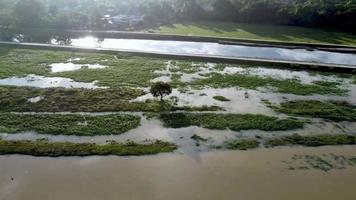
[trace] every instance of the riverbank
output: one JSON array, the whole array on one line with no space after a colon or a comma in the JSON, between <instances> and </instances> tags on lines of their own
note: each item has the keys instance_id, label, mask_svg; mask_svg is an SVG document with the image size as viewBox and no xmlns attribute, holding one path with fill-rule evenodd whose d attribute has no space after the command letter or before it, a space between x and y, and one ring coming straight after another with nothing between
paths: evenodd
<instances>
[{"instance_id":1,"label":"riverbank","mask_svg":"<svg viewBox=\"0 0 356 200\"><path fill-rule=\"evenodd\" d=\"M263 41L274 41L294 43L309 43L332 44L351 45L355 46L356 44L355 36L351 34L330 30L292 26L272 25L265 24L261 25L255 24L247 24L227 22L216 22L213 21L209 22L196 22L176 24L158 27L159 28L150 29L150 32L164 34L171 34L193 36L201 36L214 37L229 38Z\"/></svg>"}]
</instances>

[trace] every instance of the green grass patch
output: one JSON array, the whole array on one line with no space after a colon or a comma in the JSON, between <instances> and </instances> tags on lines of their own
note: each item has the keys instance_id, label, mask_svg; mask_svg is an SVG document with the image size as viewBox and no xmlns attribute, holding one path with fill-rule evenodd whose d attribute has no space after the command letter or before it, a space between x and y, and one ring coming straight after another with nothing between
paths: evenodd
<instances>
[{"instance_id":1,"label":"green grass patch","mask_svg":"<svg viewBox=\"0 0 356 200\"><path fill-rule=\"evenodd\" d=\"M276 91L282 93L289 93L299 95L323 94L336 95L346 95L347 90L339 88L340 83L334 82L328 82L322 81L314 82L311 84L302 84L299 80L295 79L286 79L282 80L269 77L263 77L255 75L241 74L226 74L224 75L216 73L212 73L208 78L200 79L190 82L191 85L199 87L209 86L215 88L237 87L241 87L251 89L256 89L259 87L271 87L276 88Z\"/></svg>"},{"instance_id":2,"label":"green grass patch","mask_svg":"<svg viewBox=\"0 0 356 200\"><path fill-rule=\"evenodd\" d=\"M280 106L274 106L275 110L284 113L292 115L306 116L309 117L329 119L335 121L356 121L356 106L350 104L346 102L334 101L325 102L312 100L299 100L297 101L288 101L280 104Z\"/></svg>"},{"instance_id":3,"label":"green grass patch","mask_svg":"<svg viewBox=\"0 0 356 200\"><path fill-rule=\"evenodd\" d=\"M124 133L139 126L140 122L140 117L126 114L106 115L90 116L92 115L78 115L70 114L66 115L52 114L47 115L43 114L30 115L26 114L20 114L0 113L0 132L11 133L17 133L27 131L35 131L41 134L66 135L92 136L99 135L115 135Z\"/></svg>"},{"instance_id":4,"label":"green grass patch","mask_svg":"<svg viewBox=\"0 0 356 200\"><path fill-rule=\"evenodd\" d=\"M323 146L330 145L351 145L356 144L356 136L352 135L341 134L339 135L325 135L307 136L303 136L295 134L294 135L277 138L270 139L266 141L266 146L273 147L278 146L297 145L313 147Z\"/></svg>"},{"instance_id":5,"label":"green grass patch","mask_svg":"<svg viewBox=\"0 0 356 200\"><path fill-rule=\"evenodd\" d=\"M145 94L143 90L124 87L113 89L97 89L93 90L85 89L75 89L53 88L43 89L28 87L0 87L0 111L13 112L93 112L104 112L127 111L148 112L171 111L177 110L200 111L212 111L221 110L221 108L214 106L210 106L192 107L188 106L182 107L178 107L167 101L163 103L155 100L151 100L144 102L132 102L131 100L136 98ZM44 99L36 103L32 103L28 101L31 98L40 96Z\"/></svg>"},{"instance_id":6,"label":"green grass patch","mask_svg":"<svg viewBox=\"0 0 356 200\"><path fill-rule=\"evenodd\" d=\"M215 96L212 98L218 101L223 101L224 102L229 101L231 100L223 96Z\"/></svg>"},{"instance_id":7,"label":"green grass patch","mask_svg":"<svg viewBox=\"0 0 356 200\"><path fill-rule=\"evenodd\" d=\"M76 81L85 82L92 82L97 80L99 86L107 86L113 88L130 85L146 87L150 85L150 81L158 76L158 75L153 72L156 70L163 70L166 65L166 60L149 57L143 57L135 56L119 53L116 55L111 55L95 53L85 53L66 51L36 50L13 48L0 48L0 78L5 78L15 76L25 76L29 74L33 74L45 76L65 77L70 78ZM66 62L72 58L81 58L81 61L72 61L77 64L100 64L108 67L104 69L93 69L83 68L79 70L56 73L51 73L49 65L53 63L61 63Z\"/></svg>"},{"instance_id":8,"label":"green grass patch","mask_svg":"<svg viewBox=\"0 0 356 200\"><path fill-rule=\"evenodd\" d=\"M157 33L176 34L182 35L205 36L225 37L234 38L256 39L261 40L270 40L279 41L296 42L319 43L327 43L352 45L356 45L356 40L354 35L336 31L313 28L309 28L293 26L270 25L262 24L248 24L228 22L216 22L212 21L210 22L202 21L200 22L195 22L180 24L176 24L168 26L164 26L151 30Z\"/></svg>"},{"instance_id":9,"label":"green grass patch","mask_svg":"<svg viewBox=\"0 0 356 200\"><path fill-rule=\"evenodd\" d=\"M128 156L132 156L156 154L164 152L170 152L174 151L177 147L173 144L167 142L157 141L153 143L149 144L139 144L131 142L124 144L117 143L113 142L104 145L100 145L89 143L80 143L58 142L51 142L43 140L31 141L10 141L0 140L0 155L19 154L37 156L57 157L62 156L82 156L101 155L99 156L107 155Z\"/></svg>"},{"instance_id":10,"label":"green grass patch","mask_svg":"<svg viewBox=\"0 0 356 200\"><path fill-rule=\"evenodd\" d=\"M161 113L160 118L163 122L165 127L178 128L193 126L199 126L204 128L213 129L221 129L219 130L230 129L236 131L243 130L256 129L268 131L283 130L288 130L301 128L304 126L304 122L298 120L292 119L279 119L275 117L271 117L262 115L240 114L227 114L205 113Z\"/></svg>"},{"instance_id":11,"label":"green grass patch","mask_svg":"<svg viewBox=\"0 0 356 200\"><path fill-rule=\"evenodd\" d=\"M251 139L249 140L239 140L231 141L227 143L227 149L236 150L244 150L253 149L258 147L260 143L256 140Z\"/></svg>"}]
</instances>

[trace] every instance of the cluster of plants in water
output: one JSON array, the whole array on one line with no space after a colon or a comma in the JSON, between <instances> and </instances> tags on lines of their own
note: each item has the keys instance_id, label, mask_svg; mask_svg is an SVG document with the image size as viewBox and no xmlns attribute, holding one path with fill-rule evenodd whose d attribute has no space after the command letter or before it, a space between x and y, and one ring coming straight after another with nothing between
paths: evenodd
<instances>
[{"instance_id":1,"label":"cluster of plants in water","mask_svg":"<svg viewBox=\"0 0 356 200\"><path fill-rule=\"evenodd\" d=\"M59 142L52 142L45 140L27 141L29 140L15 141L8 141L0 139L0 155L9 154L19 154L37 156L48 156L52 157L65 156L80 156L103 155L114 155L121 156L140 155L144 155L157 154L163 152L170 152L174 151L177 147L173 144L168 142L158 141L147 144L139 144L132 142L128 142L123 144L114 142L110 142L106 144L102 145L95 144L91 143L81 143Z\"/></svg>"}]
</instances>

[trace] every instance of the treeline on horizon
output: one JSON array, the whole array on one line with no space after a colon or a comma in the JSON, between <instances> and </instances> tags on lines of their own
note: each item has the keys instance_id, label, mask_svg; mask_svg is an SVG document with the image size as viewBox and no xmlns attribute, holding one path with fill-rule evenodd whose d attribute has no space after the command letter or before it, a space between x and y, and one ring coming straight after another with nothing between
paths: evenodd
<instances>
[{"instance_id":1,"label":"treeline on horizon","mask_svg":"<svg viewBox=\"0 0 356 200\"><path fill-rule=\"evenodd\" d=\"M46 28L69 29L106 29L108 28L103 20L103 15L133 15L142 16L144 20L142 26L146 28L162 24L168 24L180 22L187 22L207 20L237 22L246 23L294 25L299 26L309 27L332 28L352 32L356 32L356 0L130 0L132 1L124 0L0 0L0 26L4 28L10 27L13 28Z\"/></svg>"}]
</instances>

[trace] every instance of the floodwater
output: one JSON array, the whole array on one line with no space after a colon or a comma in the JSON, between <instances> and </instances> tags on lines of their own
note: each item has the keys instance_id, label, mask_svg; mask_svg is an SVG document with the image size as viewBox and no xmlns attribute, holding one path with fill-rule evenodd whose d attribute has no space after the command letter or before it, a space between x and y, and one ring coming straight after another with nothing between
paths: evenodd
<instances>
[{"instance_id":1,"label":"floodwater","mask_svg":"<svg viewBox=\"0 0 356 200\"><path fill-rule=\"evenodd\" d=\"M173 89L171 94L166 98L178 97L177 106L218 106L222 108L227 112L260 114L271 115L277 115L274 111L266 106L263 100L267 100L274 104L278 104L287 100L322 100L327 101L331 100L340 101L345 101L351 104L356 104L356 85L352 83L352 79L348 78L342 78L335 75L324 75L316 73L312 73L305 71L295 71L287 69L277 69L261 67L244 67L229 65L221 69L216 68L216 64L212 63L207 63L199 66L197 71L193 73L171 72L178 67L170 61L168 61L164 70L154 72L158 77L150 81L152 82L163 81L168 82L172 82L172 77L175 73L180 76L180 81L185 82L190 82L199 79L205 79L207 74L216 73L224 75L229 74L242 74L267 78L271 77L278 80L293 79L297 80L302 84L312 84L316 81L336 82L341 85L339 87L348 91L345 96L335 95L327 95L313 94L304 96L291 94L281 93L276 92L273 88L258 88L254 90L236 87L218 88L205 87L200 89L192 88L188 88L188 91L182 91L178 89ZM140 88L148 93L133 100L143 102L154 98L149 92L149 88ZM224 96L231 101L222 102L214 99L213 96ZM245 93L249 94L247 99ZM196 63L191 64L196 66Z\"/></svg>"},{"instance_id":2,"label":"floodwater","mask_svg":"<svg viewBox=\"0 0 356 200\"><path fill-rule=\"evenodd\" d=\"M73 81L73 80L69 78L55 77L45 77L31 74L24 77L13 77L2 79L0 79L0 85L17 86L25 86L43 88L51 88L55 87L70 88L82 88L91 89L106 88L97 86L95 81L90 83L80 82Z\"/></svg>"},{"instance_id":3,"label":"floodwater","mask_svg":"<svg viewBox=\"0 0 356 200\"><path fill-rule=\"evenodd\" d=\"M68 62L70 63L54 63L49 65L50 69L51 67L51 72L55 73L59 72L74 71L79 70L85 67L87 67L89 69L102 69L107 67L99 64L76 64L72 63Z\"/></svg>"},{"instance_id":4,"label":"floodwater","mask_svg":"<svg viewBox=\"0 0 356 200\"><path fill-rule=\"evenodd\" d=\"M257 47L237 45L226 45L217 43L197 42L173 41L146 40L138 39L101 39L90 37L71 39L71 45L76 47L97 48L137 51L162 53L177 54L200 55L235 57L257 58L268 59L293 61L310 62L329 64L354 65L356 66L356 55L354 54L329 52L327 51L318 51L320 50L311 51L304 49L290 49L267 47Z\"/></svg>"},{"instance_id":5,"label":"floodwater","mask_svg":"<svg viewBox=\"0 0 356 200\"><path fill-rule=\"evenodd\" d=\"M40 199L53 200L73 199L80 200L95 200L99 199L112 200L122 199L173 200L189 199L202 200L214 200L218 199L231 200L241 199L248 200L264 199L269 200L285 199L292 200L319 200L356 199L354 188L356 181L356 168L352 167L341 170L332 170L328 172L313 169L307 170L287 170L288 166L282 161L289 160L295 155L320 155L332 153L338 155L355 156L356 146L306 148L302 147L267 149L260 149L248 151L222 151L201 153L198 158L193 158L188 155L176 154L162 154L154 156L132 157L91 157L81 158L77 157L63 158L38 158L26 156L0 156L0 199L9 200L36 200Z\"/></svg>"}]
</instances>

